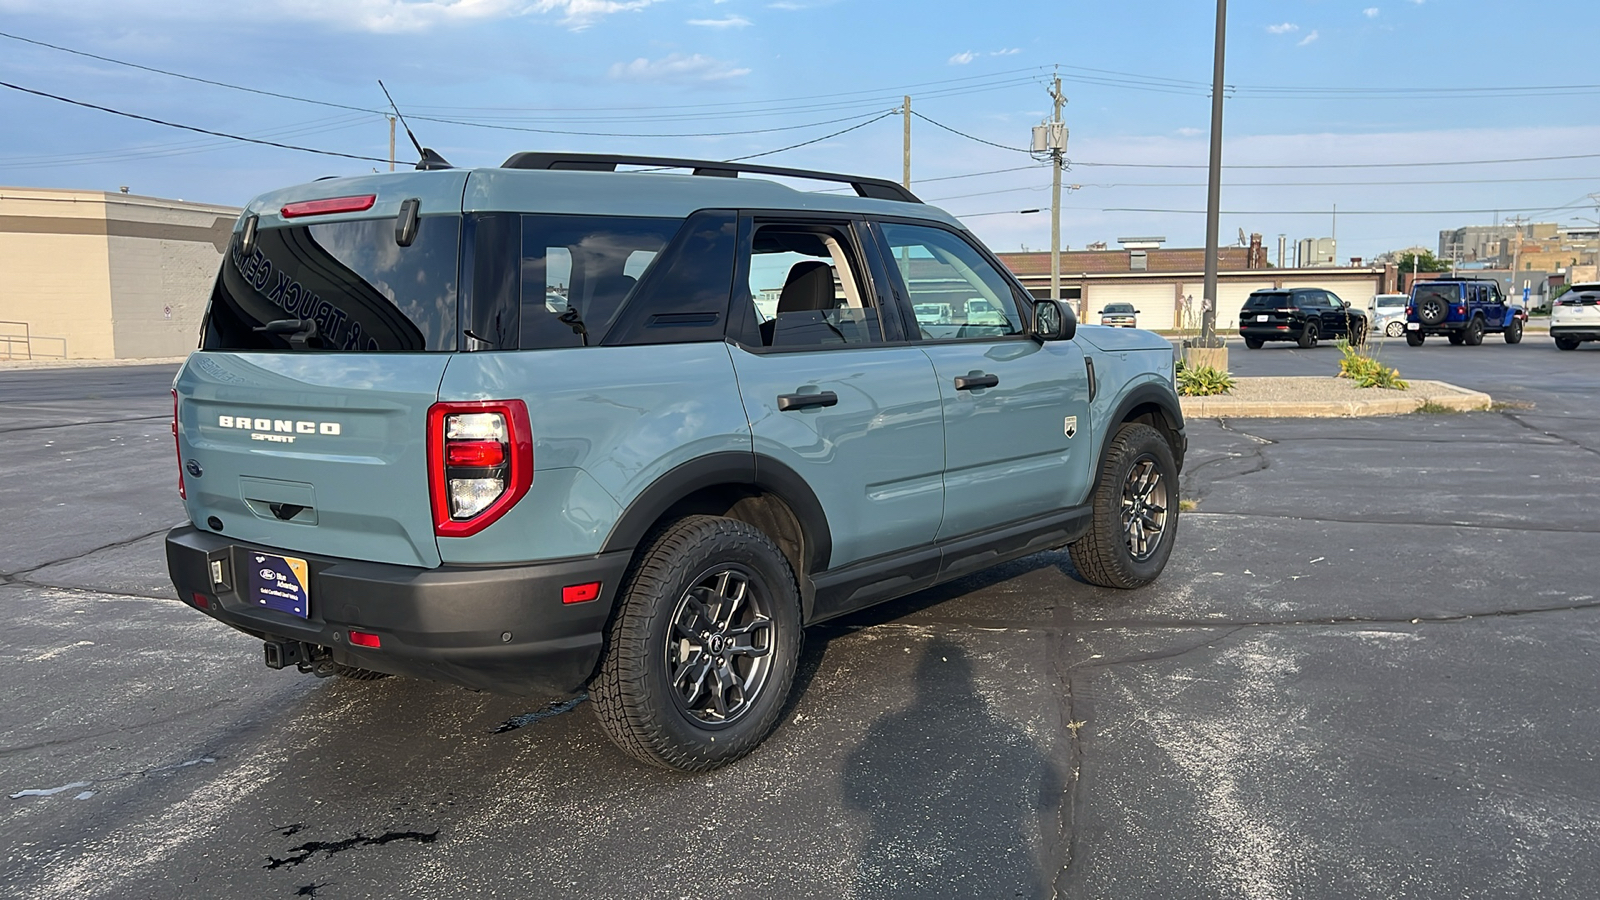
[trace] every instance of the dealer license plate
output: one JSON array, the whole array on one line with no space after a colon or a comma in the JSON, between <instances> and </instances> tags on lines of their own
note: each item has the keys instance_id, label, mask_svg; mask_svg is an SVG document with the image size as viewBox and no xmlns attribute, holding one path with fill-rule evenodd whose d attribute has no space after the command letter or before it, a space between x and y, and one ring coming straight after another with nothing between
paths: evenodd
<instances>
[{"instance_id":1,"label":"dealer license plate","mask_svg":"<svg viewBox=\"0 0 1600 900\"><path fill-rule=\"evenodd\" d=\"M1413 331L1420 330L1420 324L1415 322L1408 322L1406 326L1407 330L1411 330Z\"/></svg>"},{"instance_id":2,"label":"dealer license plate","mask_svg":"<svg viewBox=\"0 0 1600 900\"><path fill-rule=\"evenodd\" d=\"M249 564L249 599L254 605L272 609L302 618L309 616L309 571L307 562L303 559L252 552L246 557Z\"/></svg>"},{"instance_id":3,"label":"dealer license plate","mask_svg":"<svg viewBox=\"0 0 1600 900\"><path fill-rule=\"evenodd\" d=\"M1269 315L1261 314L1256 315L1256 322L1265 322L1269 321Z\"/></svg>"}]
</instances>

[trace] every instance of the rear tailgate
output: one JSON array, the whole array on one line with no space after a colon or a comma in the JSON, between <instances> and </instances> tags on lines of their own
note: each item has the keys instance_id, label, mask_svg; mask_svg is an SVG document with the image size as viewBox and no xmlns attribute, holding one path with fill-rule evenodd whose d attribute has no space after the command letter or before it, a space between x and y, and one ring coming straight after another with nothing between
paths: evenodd
<instances>
[{"instance_id":1,"label":"rear tailgate","mask_svg":"<svg viewBox=\"0 0 1600 900\"><path fill-rule=\"evenodd\" d=\"M202 529L215 516L228 538L278 549L432 568L441 562L435 542L426 465L426 413L436 399L448 354L346 354L196 352L178 376L180 442L190 519Z\"/></svg>"}]
</instances>

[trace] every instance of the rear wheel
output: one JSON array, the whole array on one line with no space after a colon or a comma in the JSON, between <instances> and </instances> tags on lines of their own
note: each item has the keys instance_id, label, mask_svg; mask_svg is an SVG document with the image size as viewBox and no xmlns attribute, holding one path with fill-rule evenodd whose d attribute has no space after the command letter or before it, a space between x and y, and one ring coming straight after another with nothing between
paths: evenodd
<instances>
[{"instance_id":1,"label":"rear wheel","mask_svg":"<svg viewBox=\"0 0 1600 900\"><path fill-rule=\"evenodd\" d=\"M1418 347L1423 345L1425 339L1423 334L1419 332L1406 332L1406 341L1409 346L1414 347Z\"/></svg>"},{"instance_id":2,"label":"rear wheel","mask_svg":"<svg viewBox=\"0 0 1600 900\"><path fill-rule=\"evenodd\" d=\"M1463 340L1466 345L1471 346L1481 345L1484 334L1484 323L1481 317L1474 316L1469 322L1463 334Z\"/></svg>"},{"instance_id":3,"label":"rear wheel","mask_svg":"<svg viewBox=\"0 0 1600 900\"><path fill-rule=\"evenodd\" d=\"M1247 337L1243 340L1248 349L1261 349L1264 343L1262 339Z\"/></svg>"},{"instance_id":4,"label":"rear wheel","mask_svg":"<svg viewBox=\"0 0 1600 900\"><path fill-rule=\"evenodd\" d=\"M1519 319L1514 319L1511 324L1503 333L1506 344L1519 344L1523 336L1523 322Z\"/></svg>"},{"instance_id":5,"label":"rear wheel","mask_svg":"<svg viewBox=\"0 0 1600 900\"><path fill-rule=\"evenodd\" d=\"M1579 339L1567 337L1555 337L1555 343L1558 349L1563 350L1576 350L1582 342Z\"/></svg>"},{"instance_id":6,"label":"rear wheel","mask_svg":"<svg viewBox=\"0 0 1600 900\"><path fill-rule=\"evenodd\" d=\"M793 681L802 637L798 588L790 564L767 535L749 524L722 517L690 516L665 527L648 538L625 579L600 672L590 690L601 725L619 747L638 760L656 766L700 773L745 756L768 736L776 724Z\"/></svg>"},{"instance_id":7,"label":"rear wheel","mask_svg":"<svg viewBox=\"0 0 1600 900\"><path fill-rule=\"evenodd\" d=\"M1317 322L1307 322L1300 336L1297 341L1298 346L1305 349L1313 348L1317 345L1319 338L1319 332Z\"/></svg>"},{"instance_id":8,"label":"rear wheel","mask_svg":"<svg viewBox=\"0 0 1600 900\"><path fill-rule=\"evenodd\" d=\"M1404 324L1397 320L1389 322L1385 327L1385 334L1389 337L1400 337L1404 332Z\"/></svg>"},{"instance_id":9,"label":"rear wheel","mask_svg":"<svg viewBox=\"0 0 1600 900\"><path fill-rule=\"evenodd\" d=\"M1177 469L1169 443L1157 430L1141 423L1126 423L1113 435L1092 496L1091 530L1068 548L1075 567L1083 579L1100 586L1128 589L1143 586L1159 576L1170 554L1178 525Z\"/></svg>"}]
</instances>

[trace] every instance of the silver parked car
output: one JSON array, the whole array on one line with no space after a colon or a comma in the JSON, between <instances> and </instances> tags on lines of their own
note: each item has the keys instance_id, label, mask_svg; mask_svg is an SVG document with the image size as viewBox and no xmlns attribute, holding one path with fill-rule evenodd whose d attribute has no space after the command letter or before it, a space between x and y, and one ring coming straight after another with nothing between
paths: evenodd
<instances>
[{"instance_id":1,"label":"silver parked car","mask_svg":"<svg viewBox=\"0 0 1600 900\"><path fill-rule=\"evenodd\" d=\"M1400 337L1405 331L1406 310L1409 299L1407 294L1379 294L1374 299L1374 304L1371 310L1371 327L1374 333L1380 333L1390 337Z\"/></svg>"}]
</instances>

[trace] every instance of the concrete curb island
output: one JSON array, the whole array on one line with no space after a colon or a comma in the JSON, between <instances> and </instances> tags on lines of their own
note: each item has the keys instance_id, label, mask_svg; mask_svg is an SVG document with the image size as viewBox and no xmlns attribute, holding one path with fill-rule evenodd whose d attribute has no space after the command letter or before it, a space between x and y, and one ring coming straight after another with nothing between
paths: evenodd
<instances>
[{"instance_id":1,"label":"concrete curb island","mask_svg":"<svg viewBox=\"0 0 1600 900\"><path fill-rule=\"evenodd\" d=\"M1408 391L1398 391L1376 388L1358 389L1349 380L1330 377L1243 378L1235 378L1235 391L1230 395L1179 398L1184 418L1279 418L1302 417L1355 417L1409 414L1427 404L1453 411L1483 411L1493 407L1490 395L1439 381L1421 380L1411 381ZM1260 390L1270 381L1274 390ZM1333 393L1338 397L1317 396Z\"/></svg>"}]
</instances>

